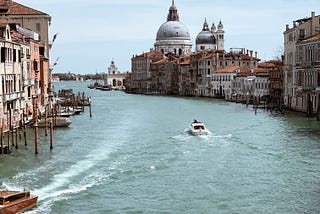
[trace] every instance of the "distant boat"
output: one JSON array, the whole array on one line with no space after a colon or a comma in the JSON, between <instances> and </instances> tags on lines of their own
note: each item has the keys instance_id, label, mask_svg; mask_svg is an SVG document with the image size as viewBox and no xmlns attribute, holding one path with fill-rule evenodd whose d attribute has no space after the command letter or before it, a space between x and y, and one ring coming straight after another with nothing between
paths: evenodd
<instances>
[{"instance_id":1,"label":"distant boat","mask_svg":"<svg viewBox=\"0 0 320 214\"><path fill-rule=\"evenodd\" d=\"M191 134L196 135L204 135L208 134L208 131L203 123L196 120L194 120L190 125L190 130Z\"/></svg>"},{"instance_id":2,"label":"distant boat","mask_svg":"<svg viewBox=\"0 0 320 214\"><path fill-rule=\"evenodd\" d=\"M38 197L39 196L31 195L29 191L15 191L1 190L0 193L0 214L11 214L20 213L26 211L26 210L31 208L36 205Z\"/></svg>"},{"instance_id":3,"label":"distant boat","mask_svg":"<svg viewBox=\"0 0 320 214\"><path fill-rule=\"evenodd\" d=\"M53 127L67 127L73 122L67 117L55 117L53 118L43 118L38 121L38 127L45 127L45 126L49 127L50 126L50 122L52 119L53 123ZM47 126L46 124L47 122Z\"/></svg>"}]
</instances>

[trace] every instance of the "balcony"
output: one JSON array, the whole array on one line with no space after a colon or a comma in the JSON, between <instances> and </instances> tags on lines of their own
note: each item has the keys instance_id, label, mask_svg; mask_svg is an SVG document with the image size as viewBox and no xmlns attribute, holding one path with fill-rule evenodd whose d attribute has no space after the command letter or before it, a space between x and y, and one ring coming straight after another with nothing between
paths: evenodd
<instances>
[{"instance_id":1,"label":"balcony","mask_svg":"<svg viewBox=\"0 0 320 214\"><path fill-rule=\"evenodd\" d=\"M317 90L317 88L313 86L297 86L296 89L298 91L312 91Z\"/></svg>"},{"instance_id":2,"label":"balcony","mask_svg":"<svg viewBox=\"0 0 320 214\"><path fill-rule=\"evenodd\" d=\"M6 94L2 95L4 96L4 102L16 100L21 98L21 93L19 92L13 92L15 93Z\"/></svg>"}]
</instances>

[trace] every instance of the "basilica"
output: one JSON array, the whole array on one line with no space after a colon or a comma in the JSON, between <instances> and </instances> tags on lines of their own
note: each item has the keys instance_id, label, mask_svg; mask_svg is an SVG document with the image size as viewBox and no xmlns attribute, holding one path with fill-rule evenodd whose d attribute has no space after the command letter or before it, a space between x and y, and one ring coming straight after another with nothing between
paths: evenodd
<instances>
[{"instance_id":1,"label":"basilica","mask_svg":"<svg viewBox=\"0 0 320 214\"><path fill-rule=\"evenodd\" d=\"M161 25L157 33L156 40L154 47L155 51L161 52L165 54L169 53L173 53L179 56L189 56L192 52L192 43L190 38L190 34L188 28L180 21L178 11L176 6L174 0L172 0L172 4L169 9L169 12L167 16L167 21ZM224 50L224 31L223 26L221 20L219 23L217 28L213 22L210 30L208 25L207 20L205 20L202 31L197 35L196 40L196 47L195 51L206 50Z\"/></svg>"}]
</instances>

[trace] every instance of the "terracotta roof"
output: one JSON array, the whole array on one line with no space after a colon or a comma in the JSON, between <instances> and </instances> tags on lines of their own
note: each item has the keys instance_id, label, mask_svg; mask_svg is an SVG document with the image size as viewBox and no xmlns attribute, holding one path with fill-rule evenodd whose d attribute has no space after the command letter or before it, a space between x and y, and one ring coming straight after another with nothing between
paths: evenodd
<instances>
[{"instance_id":1,"label":"terracotta roof","mask_svg":"<svg viewBox=\"0 0 320 214\"><path fill-rule=\"evenodd\" d=\"M260 63L259 62L258 67L263 68L272 68L276 67L276 64L271 62L262 62L264 63Z\"/></svg>"},{"instance_id":2,"label":"terracotta roof","mask_svg":"<svg viewBox=\"0 0 320 214\"><path fill-rule=\"evenodd\" d=\"M169 62L168 61L168 59L166 58L159 60L155 62L152 63L154 64L161 64Z\"/></svg>"},{"instance_id":3,"label":"terracotta roof","mask_svg":"<svg viewBox=\"0 0 320 214\"><path fill-rule=\"evenodd\" d=\"M162 52L150 51L152 52L147 52L140 55L134 56L137 57L147 57L148 58L158 56L163 56L163 53Z\"/></svg>"},{"instance_id":4,"label":"terracotta roof","mask_svg":"<svg viewBox=\"0 0 320 214\"><path fill-rule=\"evenodd\" d=\"M10 0L8 8L8 11L6 11L0 12L0 14L11 15L49 15L45 13L34 9L20 4L16 2Z\"/></svg>"},{"instance_id":5,"label":"terracotta roof","mask_svg":"<svg viewBox=\"0 0 320 214\"><path fill-rule=\"evenodd\" d=\"M186 58L181 58L179 62L180 65L190 65L191 62L190 57L184 57Z\"/></svg>"},{"instance_id":6,"label":"terracotta roof","mask_svg":"<svg viewBox=\"0 0 320 214\"><path fill-rule=\"evenodd\" d=\"M228 66L226 67L225 67L221 69L218 70L217 73L234 73L238 72L243 73L250 72L251 70L251 69L247 67L237 66Z\"/></svg>"}]
</instances>

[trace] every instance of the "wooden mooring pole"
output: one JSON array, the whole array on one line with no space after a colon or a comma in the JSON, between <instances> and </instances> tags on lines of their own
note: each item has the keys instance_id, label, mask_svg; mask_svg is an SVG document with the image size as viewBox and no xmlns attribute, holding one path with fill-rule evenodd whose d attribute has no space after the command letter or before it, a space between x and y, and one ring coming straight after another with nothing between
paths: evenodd
<instances>
[{"instance_id":1,"label":"wooden mooring pole","mask_svg":"<svg viewBox=\"0 0 320 214\"><path fill-rule=\"evenodd\" d=\"M50 126L50 150L54 149L53 148L53 122L51 117Z\"/></svg>"},{"instance_id":2,"label":"wooden mooring pole","mask_svg":"<svg viewBox=\"0 0 320 214\"><path fill-rule=\"evenodd\" d=\"M92 114L91 105L91 98L89 98L89 106L90 118L92 118Z\"/></svg>"},{"instance_id":3,"label":"wooden mooring pole","mask_svg":"<svg viewBox=\"0 0 320 214\"><path fill-rule=\"evenodd\" d=\"M319 99L318 101L317 114L317 121L320 121L320 101ZM319 98L320 99L320 95Z\"/></svg>"},{"instance_id":4,"label":"wooden mooring pole","mask_svg":"<svg viewBox=\"0 0 320 214\"><path fill-rule=\"evenodd\" d=\"M15 148L18 149L18 130L16 127L15 132Z\"/></svg>"},{"instance_id":5,"label":"wooden mooring pole","mask_svg":"<svg viewBox=\"0 0 320 214\"><path fill-rule=\"evenodd\" d=\"M35 132L35 154L38 154L38 126L37 121L34 126Z\"/></svg>"},{"instance_id":6,"label":"wooden mooring pole","mask_svg":"<svg viewBox=\"0 0 320 214\"><path fill-rule=\"evenodd\" d=\"M26 130L26 126L24 122L23 126L23 130L24 142L25 146L27 146L27 139Z\"/></svg>"},{"instance_id":7,"label":"wooden mooring pole","mask_svg":"<svg viewBox=\"0 0 320 214\"><path fill-rule=\"evenodd\" d=\"M3 139L3 124L1 127L1 140L0 138L1 142L1 154L4 154Z\"/></svg>"}]
</instances>

